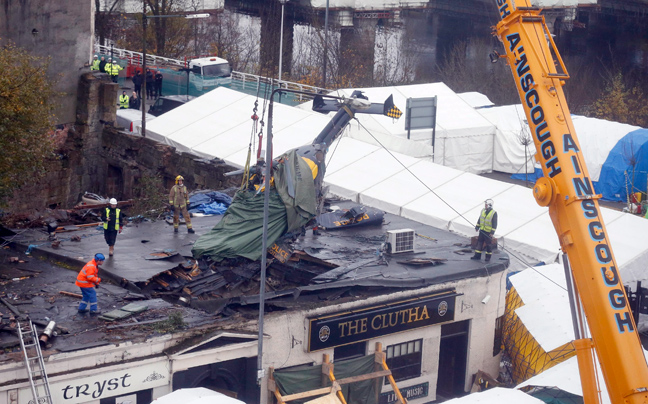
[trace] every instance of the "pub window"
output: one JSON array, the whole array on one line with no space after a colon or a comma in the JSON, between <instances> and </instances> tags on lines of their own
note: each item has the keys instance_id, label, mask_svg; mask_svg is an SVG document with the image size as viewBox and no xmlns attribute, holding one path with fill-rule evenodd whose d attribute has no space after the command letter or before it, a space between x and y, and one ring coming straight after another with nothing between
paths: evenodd
<instances>
[{"instance_id":1,"label":"pub window","mask_svg":"<svg viewBox=\"0 0 648 404\"><path fill-rule=\"evenodd\" d=\"M365 356L366 354L366 341L361 342L340 346L334 347L334 357L336 360L345 359L350 359Z\"/></svg>"},{"instance_id":2,"label":"pub window","mask_svg":"<svg viewBox=\"0 0 648 404\"><path fill-rule=\"evenodd\" d=\"M395 381L399 381L419 377L421 374L422 348L422 339L410 341L394 345L387 346L386 351L386 362L394 377ZM389 381L385 379L385 385Z\"/></svg>"},{"instance_id":3,"label":"pub window","mask_svg":"<svg viewBox=\"0 0 648 404\"><path fill-rule=\"evenodd\" d=\"M493 352L493 356L495 356L500 353L502 346L502 334L503 330L504 316L501 316L496 319L495 328L494 341Z\"/></svg>"}]
</instances>

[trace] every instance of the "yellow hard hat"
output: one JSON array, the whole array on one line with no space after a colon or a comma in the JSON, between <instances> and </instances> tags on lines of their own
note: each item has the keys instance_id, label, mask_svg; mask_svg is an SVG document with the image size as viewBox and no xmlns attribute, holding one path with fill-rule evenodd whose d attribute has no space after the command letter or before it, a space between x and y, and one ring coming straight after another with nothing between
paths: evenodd
<instances>
[{"instance_id":1,"label":"yellow hard hat","mask_svg":"<svg viewBox=\"0 0 648 404\"><path fill-rule=\"evenodd\" d=\"M180 175L178 175L175 180L176 184L181 180L184 181L184 178Z\"/></svg>"}]
</instances>

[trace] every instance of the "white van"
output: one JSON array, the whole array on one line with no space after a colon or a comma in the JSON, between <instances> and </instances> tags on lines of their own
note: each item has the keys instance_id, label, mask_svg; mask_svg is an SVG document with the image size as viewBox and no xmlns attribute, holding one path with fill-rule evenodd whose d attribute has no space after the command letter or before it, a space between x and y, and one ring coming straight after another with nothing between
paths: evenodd
<instances>
[{"instance_id":1,"label":"white van","mask_svg":"<svg viewBox=\"0 0 648 404\"><path fill-rule=\"evenodd\" d=\"M134 134L141 135L141 131L142 111L134 109L117 109L116 118L116 127L121 128L126 132L130 134ZM147 113L146 116L146 121L149 122L157 117Z\"/></svg>"}]
</instances>

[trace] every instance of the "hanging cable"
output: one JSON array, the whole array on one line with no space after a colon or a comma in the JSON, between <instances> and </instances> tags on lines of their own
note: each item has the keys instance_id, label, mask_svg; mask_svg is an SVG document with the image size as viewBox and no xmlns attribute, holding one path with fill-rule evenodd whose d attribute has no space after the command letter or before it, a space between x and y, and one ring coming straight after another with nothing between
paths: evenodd
<instances>
[{"instance_id":1,"label":"hanging cable","mask_svg":"<svg viewBox=\"0 0 648 404\"><path fill-rule=\"evenodd\" d=\"M472 222L466 218L433 190L406 166L371 133L357 118L354 118L363 129L396 161L409 173L426 188L460 217L472 226ZM543 274L529 264L526 260L514 253L509 249L502 245L498 244L500 248L511 256L515 258L526 267L531 269L560 288L566 291L566 288L560 285Z\"/></svg>"}]
</instances>

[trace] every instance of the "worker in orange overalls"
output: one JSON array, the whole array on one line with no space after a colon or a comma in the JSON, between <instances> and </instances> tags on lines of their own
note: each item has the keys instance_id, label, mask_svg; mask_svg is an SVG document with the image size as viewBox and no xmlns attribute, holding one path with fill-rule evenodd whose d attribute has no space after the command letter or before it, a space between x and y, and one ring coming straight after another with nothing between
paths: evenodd
<instances>
[{"instance_id":1,"label":"worker in orange overalls","mask_svg":"<svg viewBox=\"0 0 648 404\"><path fill-rule=\"evenodd\" d=\"M84 313L88 311L88 304L90 307L90 314L99 314L96 291L95 289L100 284L101 280L98 276L98 266L102 264L105 260L104 254L97 253L92 260L87 263L79 273L76 280L76 285L80 287L82 294L82 300L79 305L78 309L79 313Z\"/></svg>"}]
</instances>

